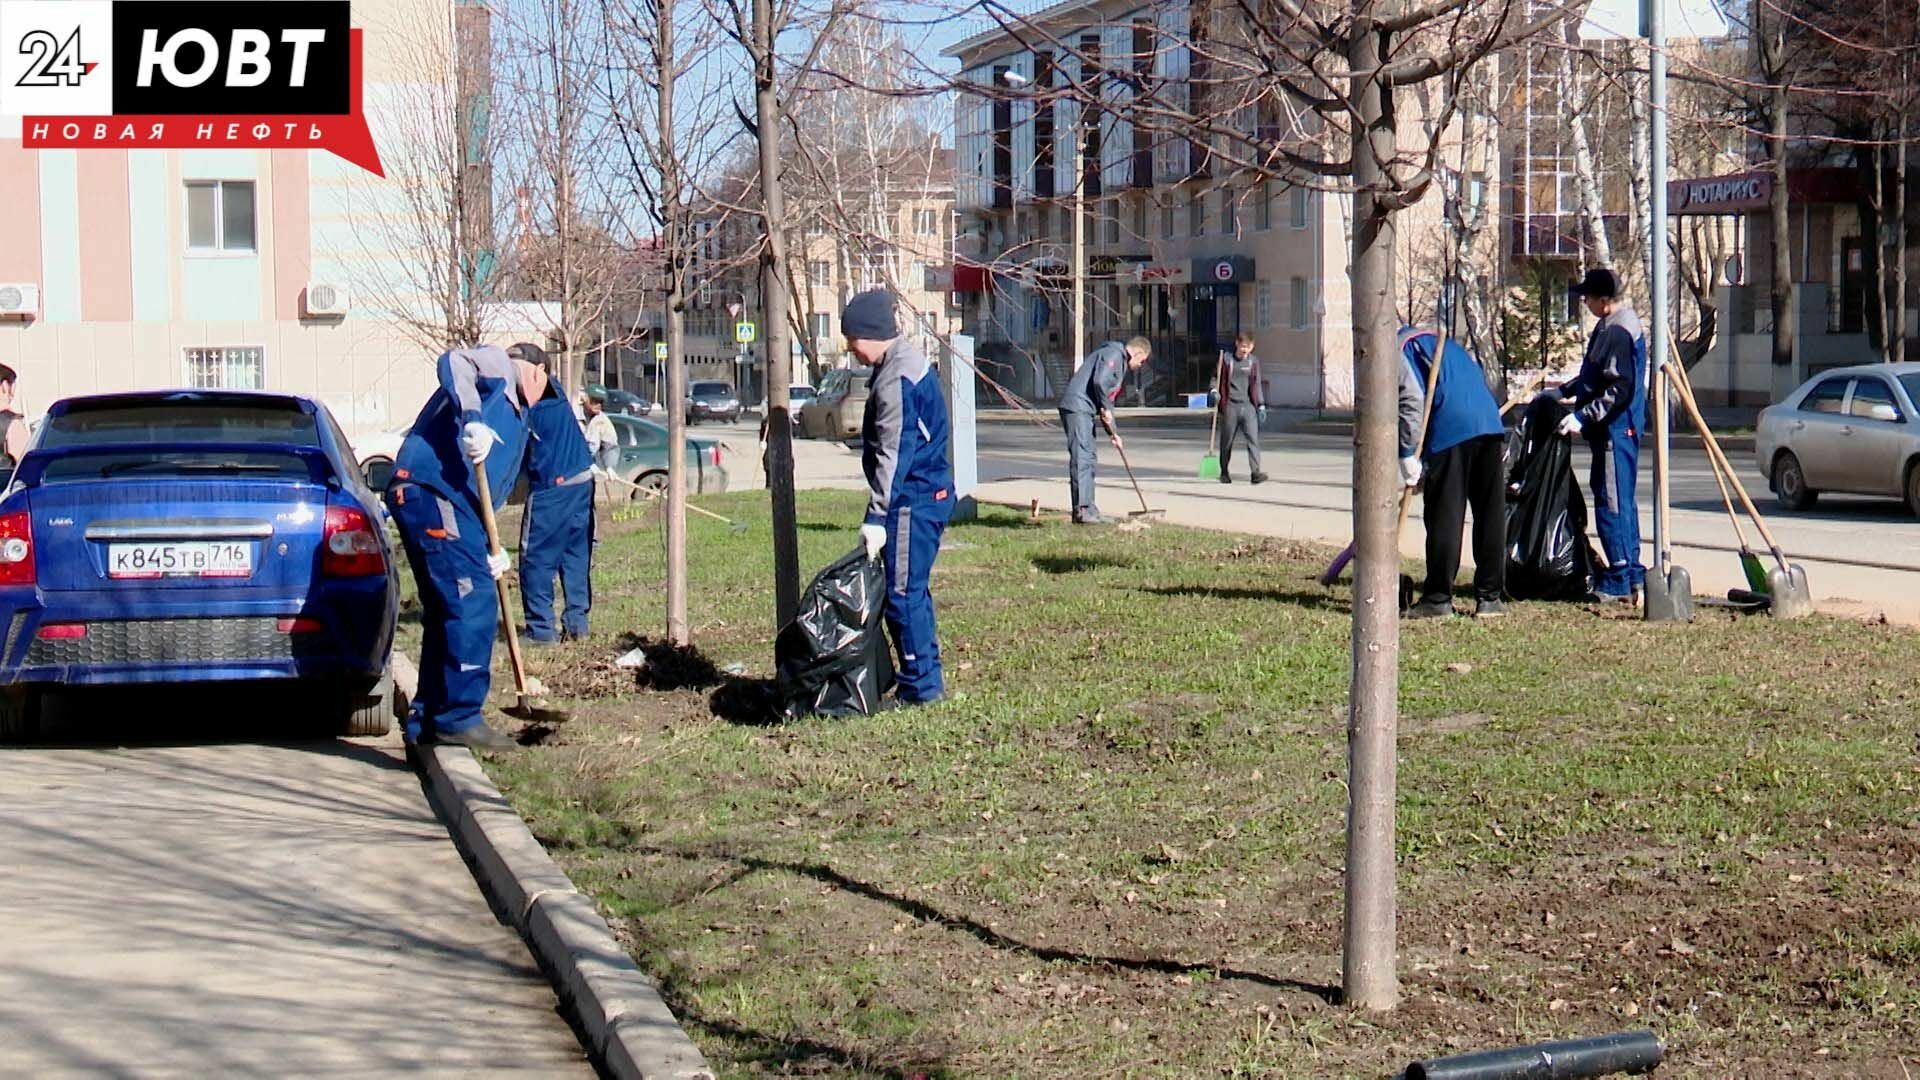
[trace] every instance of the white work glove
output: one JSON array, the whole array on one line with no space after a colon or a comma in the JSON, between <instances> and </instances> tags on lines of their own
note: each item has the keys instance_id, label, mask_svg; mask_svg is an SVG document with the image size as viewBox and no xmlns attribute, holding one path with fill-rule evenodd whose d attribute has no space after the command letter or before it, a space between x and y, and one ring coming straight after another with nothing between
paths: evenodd
<instances>
[{"instance_id":1,"label":"white work glove","mask_svg":"<svg viewBox=\"0 0 1920 1080\"><path fill-rule=\"evenodd\" d=\"M1419 484L1423 471L1422 463L1416 455L1399 458L1400 475L1404 487L1409 488L1415 487Z\"/></svg>"},{"instance_id":2,"label":"white work glove","mask_svg":"<svg viewBox=\"0 0 1920 1080\"><path fill-rule=\"evenodd\" d=\"M1572 438L1581 434L1583 427L1582 423L1577 413L1569 412L1563 417L1558 426L1557 433L1564 437Z\"/></svg>"},{"instance_id":3,"label":"white work glove","mask_svg":"<svg viewBox=\"0 0 1920 1080\"><path fill-rule=\"evenodd\" d=\"M476 464L485 461L493 445L502 441L497 433L487 425L479 421L472 421L464 425L461 437L461 445L467 457Z\"/></svg>"},{"instance_id":4,"label":"white work glove","mask_svg":"<svg viewBox=\"0 0 1920 1080\"><path fill-rule=\"evenodd\" d=\"M493 579L497 581L503 578L511 567L510 557L503 551L489 553L487 560L488 569Z\"/></svg>"},{"instance_id":5,"label":"white work glove","mask_svg":"<svg viewBox=\"0 0 1920 1080\"><path fill-rule=\"evenodd\" d=\"M1260 422L1265 423L1268 413L1268 408L1264 404L1257 407L1257 416Z\"/></svg>"},{"instance_id":6,"label":"white work glove","mask_svg":"<svg viewBox=\"0 0 1920 1080\"><path fill-rule=\"evenodd\" d=\"M884 525L876 524L862 524L860 531L860 535L868 557L872 559L878 559L887 539L887 531Z\"/></svg>"}]
</instances>

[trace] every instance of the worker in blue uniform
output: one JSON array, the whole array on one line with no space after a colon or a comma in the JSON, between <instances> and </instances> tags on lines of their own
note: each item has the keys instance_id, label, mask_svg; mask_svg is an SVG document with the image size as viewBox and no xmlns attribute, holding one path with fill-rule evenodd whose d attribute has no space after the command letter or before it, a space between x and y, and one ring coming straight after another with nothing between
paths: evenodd
<instances>
[{"instance_id":1,"label":"worker in blue uniform","mask_svg":"<svg viewBox=\"0 0 1920 1080\"><path fill-rule=\"evenodd\" d=\"M594 462L580 424L564 391L549 377L526 413L529 435L525 466L530 490L523 519L519 574L528 640L541 645L586 636L591 602L590 566L594 524ZM532 345L515 345L508 355L539 364L545 353ZM557 573L564 596L564 609L558 629L554 624L554 581Z\"/></svg>"},{"instance_id":2,"label":"worker in blue uniform","mask_svg":"<svg viewBox=\"0 0 1920 1080\"><path fill-rule=\"evenodd\" d=\"M1636 494L1639 445L1643 424L1648 366L1646 335L1641 321L1623 294L1618 276L1608 268L1593 268L1569 292L1584 299L1590 312L1599 320L1591 333L1578 375L1552 393L1570 410L1559 431L1564 436L1584 435L1592 455L1591 483L1596 530L1607 565L1598 573L1594 593L1600 600L1639 603L1645 582Z\"/></svg>"},{"instance_id":3,"label":"worker in blue uniform","mask_svg":"<svg viewBox=\"0 0 1920 1080\"><path fill-rule=\"evenodd\" d=\"M887 592L885 618L899 664L898 703L909 705L930 704L945 694L929 580L942 537L953 510L952 474L948 458L949 416L938 373L921 350L899 333L893 296L885 290L873 290L854 297L843 311L842 328L852 355L873 369L863 424L862 462L871 497L860 533L868 556L884 561Z\"/></svg>"},{"instance_id":4,"label":"worker in blue uniform","mask_svg":"<svg viewBox=\"0 0 1920 1080\"><path fill-rule=\"evenodd\" d=\"M511 359L498 347L482 346L447 351L437 362L439 387L428 399L396 457L393 482L384 496L413 570L423 611L419 685L404 731L409 744L450 743L485 749L507 749L518 744L486 723L482 713L490 683L492 648L499 627L496 582L511 566L507 555L491 553L482 519L475 468L485 468L493 510L505 503L520 474L527 439L526 406L542 392L546 375L533 365Z\"/></svg>"}]
</instances>

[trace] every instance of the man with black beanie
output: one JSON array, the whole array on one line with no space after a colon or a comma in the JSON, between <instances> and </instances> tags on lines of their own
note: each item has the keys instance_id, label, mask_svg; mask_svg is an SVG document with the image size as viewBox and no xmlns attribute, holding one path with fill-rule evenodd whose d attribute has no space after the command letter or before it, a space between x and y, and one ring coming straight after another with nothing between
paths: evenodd
<instances>
[{"instance_id":1,"label":"man with black beanie","mask_svg":"<svg viewBox=\"0 0 1920 1080\"><path fill-rule=\"evenodd\" d=\"M921 350L899 332L892 293L875 289L852 298L842 314L842 330L850 352L863 364L873 367L862 432L862 461L871 496L860 534L869 557L884 561L887 590L885 616L899 664L898 702L908 705L931 704L945 695L929 582L931 570L953 509L948 412L938 375Z\"/></svg>"}]
</instances>

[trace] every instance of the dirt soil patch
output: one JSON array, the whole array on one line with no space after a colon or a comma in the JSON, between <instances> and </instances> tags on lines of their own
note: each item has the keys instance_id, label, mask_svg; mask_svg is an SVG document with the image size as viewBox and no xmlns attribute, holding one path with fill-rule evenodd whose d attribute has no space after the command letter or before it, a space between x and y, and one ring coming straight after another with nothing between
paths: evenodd
<instances>
[{"instance_id":1,"label":"dirt soil patch","mask_svg":"<svg viewBox=\"0 0 1920 1080\"><path fill-rule=\"evenodd\" d=\"M772 631L762 503L749 495L715 506L756 526L748 539L694 527L696 654L664 651L657 684L610 665L632 642L616 631L538 654L539 673L575 716L489 768L577 883L591 891L724 1077L1384 1077L1426 1057L1648 1026L1669 1047L1659 1077L1908 1077L1920 1069L1920 811L1913 754L1920 736L1914 634L1850 621L1703 618L1688 628L1655 627L1585 607L1525 604L1504 622L1410 625L1403 635L1399 846L1401 1007L1365 1015L1338 1006L1348 645L1345 607L1312 583L1332 551L1172 529L1088 534L1007 515L955 528L937 594L950 700L936 707L844 720L767 724ZM639 530L602 556L635 575L595 617L611 629L659 625L658 586L641 579L659 541ZM803 495L803 566L822 566L852 544L858 496Z\"/></svg>"}]
</instances>

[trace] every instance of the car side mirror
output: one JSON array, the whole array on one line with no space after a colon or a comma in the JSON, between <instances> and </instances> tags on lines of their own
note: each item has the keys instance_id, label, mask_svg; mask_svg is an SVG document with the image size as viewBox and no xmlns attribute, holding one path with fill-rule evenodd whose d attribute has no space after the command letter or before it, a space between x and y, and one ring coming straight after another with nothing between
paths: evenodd
<instances>
[{"instance_id":1,"label":"car side mirror","mask_svg":"<svg viewBox=\"0 0 1920 1080\"><path fill-rule=\"evenodd\" d=\"M391 485L394 469L394 462L382 457L372 459L365 463L362 468L364 481L369 488L376 493L384 493Z\"/></svg>"},{"instance_id":2,"label":"car side mirror","mask_svg":"<svg viewBox=\"0 0 1920 1080\"><path fill-rule=\"evenodd\" d=\"M1902 418L1896 407L1886 403L1873 403L1869 409L1869 417L1874 420L1886 422L1901 422Z\"/></svg>"}]
</instances>

